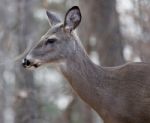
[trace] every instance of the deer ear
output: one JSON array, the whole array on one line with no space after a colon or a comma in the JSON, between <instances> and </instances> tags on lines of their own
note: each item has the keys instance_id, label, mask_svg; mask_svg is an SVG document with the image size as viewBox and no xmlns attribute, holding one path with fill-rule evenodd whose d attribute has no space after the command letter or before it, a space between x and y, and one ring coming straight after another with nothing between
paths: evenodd
<instances>
[{"instance_id":1,"label":"deer ear","mask_svg":"<svg viewBox=\"0 0 150 123\"><path fill-rule=\"evenodd\" d=\"M46 11L46 15L47 14L50 25L50 26L55 25L58 23L62 22L61 21L53 12Z\"/></svg>"},{"instance_id":2,"label":"deer ear","mask_svg":"<svg viewBox=\"0 0 150 123\"><path fill-rule=\"evenodd\" d=\"M66 13L64 25L65 29L70 31L71 32L73 30L80 24L81 20L82 16L81 18L81 13L79 7L77 6L75 6L68 10L68 12Z\"/></svg>"}]
</instances>

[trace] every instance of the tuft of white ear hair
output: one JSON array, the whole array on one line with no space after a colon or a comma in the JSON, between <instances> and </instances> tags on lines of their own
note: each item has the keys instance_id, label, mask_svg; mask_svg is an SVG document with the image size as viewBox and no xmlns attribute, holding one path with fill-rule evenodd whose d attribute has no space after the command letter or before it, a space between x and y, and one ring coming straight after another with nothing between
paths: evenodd
<instances>
[{"instance_id":1,"label":"tuft of white ear hair","mask_svg":"<svg viewBox=\"0 0 150 123\"><path fill-rule=\"evenodd\" d=\"M73 30L80 24L81 20L82 16L81 18L81 13L79 7L77 6L73 6L71 9L70 8L66 14L64 24L65 28L67 32L70 31L71 32Z\"/></svg>"}]
</instances>

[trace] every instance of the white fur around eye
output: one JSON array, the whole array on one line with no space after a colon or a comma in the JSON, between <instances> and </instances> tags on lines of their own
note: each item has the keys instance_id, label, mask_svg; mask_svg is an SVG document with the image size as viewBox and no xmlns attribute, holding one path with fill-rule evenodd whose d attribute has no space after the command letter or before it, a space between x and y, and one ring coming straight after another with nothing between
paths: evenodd
<instances>
[{"instance_id":1,"label":"white fur around eye","mask_svg":"<svg viewBox=\"0 0 150 123\"><path fill-rule=\"evenodd\" d=\"M52 35L47 38L49 39L57 39L58 40L59 39L56 35Z\"/></svg>"},{"instance_id":2,"label":"white fur around eye","mask_svg":"<svg viewBox=\"0 0 150 123\"><path fill-rule=\"evenodd\" d=\"M26 59L31 60L33 58L31 54L28 54L26 57Z\"/></svg>"}]
</instances>

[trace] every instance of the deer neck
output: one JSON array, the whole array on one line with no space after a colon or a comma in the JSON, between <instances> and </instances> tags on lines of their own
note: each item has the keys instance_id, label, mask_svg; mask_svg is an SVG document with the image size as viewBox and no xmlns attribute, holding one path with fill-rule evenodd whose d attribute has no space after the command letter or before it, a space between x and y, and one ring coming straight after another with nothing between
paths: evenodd
<instances>
[{"instance_id":1,"label":"deer neck","mask_svg":"<svg viewBox=\"0 0 150 123\"><path fill-rule=\"evenodd\" d=\"M84 101L89 103L91 105L96 105L96 103L100 103L101 102L97 102L97 94L96 89L98 85L97 84L101 85L100 84L101 82L97 80L101 80L103 78L104 70L100 68L102 67L97 67L89 58L86 52L80 43L76 41L75 44L76 50L74 54L74 55L68 57L65 63L60 65L60 68L63 74L69 82L70 83L72 87L77 93Z\"/></svg>"}]
</instances>

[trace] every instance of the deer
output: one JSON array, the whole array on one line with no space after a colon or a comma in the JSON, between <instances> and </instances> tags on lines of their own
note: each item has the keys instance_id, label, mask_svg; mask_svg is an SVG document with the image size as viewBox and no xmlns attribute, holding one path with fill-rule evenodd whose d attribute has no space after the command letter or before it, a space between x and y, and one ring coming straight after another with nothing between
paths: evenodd
<instances>
[{"instance_id":1,"label":"deer","mask_svg":"<svg viewBox=\"0 0 150 123\"><path fill-rule=\"evenodd\" d=\"M68 81L73 89L84 102L86 103L99 114L99 116L103 119L104 123L150 123L150 64L142 62L131 62L121 65L113 67L104 67L100 65L94 64L89 57L78 36L76 30L80 23L82 18L80 9L78 6L74 6L67 11L63 21L55 14L49 11L45 11L48 17L50 28L44 36L42 36L39 42L31 48L22 61L22 64L25 69L37 68L46 64L50 64L55 63L61 72Z\"/></svg>"}]
</instances>

